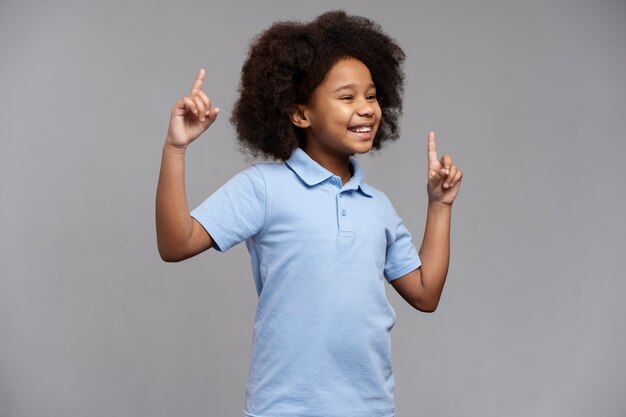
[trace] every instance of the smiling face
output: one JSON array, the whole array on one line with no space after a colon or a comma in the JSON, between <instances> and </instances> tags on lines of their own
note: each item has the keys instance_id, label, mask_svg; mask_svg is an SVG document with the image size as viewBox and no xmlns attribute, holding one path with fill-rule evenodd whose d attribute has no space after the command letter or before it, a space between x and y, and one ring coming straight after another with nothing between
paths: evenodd
<instances>
[{"instance_id":1,"label":"smiling face","mask_svg":"<svg viewBox=\"0 0 626 417\"><path fill-rule=\"evenodd\" d=\"M339 61L331 68L323 82L316 87L307 105L298 106L298 111L292 115L292 120L295 125L305 130L306 144L305 152L311 151L333 157L346 158L351 154L368 152L371 148L381 119L381 109L376 97L376 90L369 71L365 64L356 59L348 58Z\"/></svg>"}]
</instances>

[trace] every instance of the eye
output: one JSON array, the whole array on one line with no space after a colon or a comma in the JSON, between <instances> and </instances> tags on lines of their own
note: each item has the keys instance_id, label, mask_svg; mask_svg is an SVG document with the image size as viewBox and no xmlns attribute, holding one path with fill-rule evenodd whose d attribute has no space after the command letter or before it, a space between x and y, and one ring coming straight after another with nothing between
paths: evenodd
<instances>
[{"instance_id":1,"label":"eye","mask_svg":"<svg viewBox=\"0 0 626 417\"><path fill-rule=\"evenodd\" d=\"M370 100L376 100L377 98L378 97L374 94L371 94L367 96L367 99Z\"/></svg>"},{"instance_id":2,"label":"eye","mask_svg":"<svg viewBox=\"0 0 626 417\"><path fill-rule=\"evenodd\" d=\"M349 95L344 95L346 96L342 96L341 95L340 100L352 100L353 98L353 96Z\"/></svg>"}]
</instances>

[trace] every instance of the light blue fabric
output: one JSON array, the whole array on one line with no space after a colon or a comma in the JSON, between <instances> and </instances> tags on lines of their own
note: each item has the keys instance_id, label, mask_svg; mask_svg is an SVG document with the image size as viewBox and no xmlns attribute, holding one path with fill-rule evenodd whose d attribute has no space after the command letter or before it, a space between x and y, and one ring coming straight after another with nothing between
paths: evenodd
<instances>
[{"instance_id":1,"label":"light blue fabric","mask_svg":"<svg viewBox=\"0 0 626 417\"><path fill-rule=\"evenodd\" d=\"M349 158L353 176L342 188L341 180L309 157L302 149L296 148L286 163L257 163L237 174L192 212L192 216L200 222L216 243L215 249L223 252L244 240L251 257L252 272L259 298L253 332L253 351L246 393L245 415L253 417L388 417L394 415L394 380L391 362L390 331L395 321L395 312L386 297L384 283L403 276L422 264L409 234L385 194L364 182L362 169L355 158Z\"/></svg>"}]
</instances>

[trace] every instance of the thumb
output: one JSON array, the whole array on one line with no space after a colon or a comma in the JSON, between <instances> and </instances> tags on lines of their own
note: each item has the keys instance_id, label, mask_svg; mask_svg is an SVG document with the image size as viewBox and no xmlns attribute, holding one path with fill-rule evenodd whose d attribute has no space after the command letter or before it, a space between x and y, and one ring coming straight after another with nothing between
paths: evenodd
<instances>
[{"instance_id":1,"label":"thumb","mask_svg":"<svg viewBox=\"0 0 626 417\"><path fill-rule=\"evenodd\" d=\"M210 119L212 123L214 121L215 121L220 111L221 110L217 107L210 109L210 111L208 115L208 119Z\"/></svg>"},{"instance_id":2,"label":"thumb","mask_svg":"<svg viewBox=\"0 0 626 417\"><path fill-rule=\"evenodd\" d=\"M428 172L428 185L433 188L435 188L441 184L443 180L443 177L437 171L430 169Z\"/></svg>"},{"instance_id":3,"label":"thumb","mask_svg":"<svg viewBox=\"0 0 626 417\"><path fill-rule=\"evenodd\" d=\"M211 108L205 118L203 122L203 126L204 124L207 129L217 118L220 109L216 107L217 108Z\"/></svg>"}]
</instances>

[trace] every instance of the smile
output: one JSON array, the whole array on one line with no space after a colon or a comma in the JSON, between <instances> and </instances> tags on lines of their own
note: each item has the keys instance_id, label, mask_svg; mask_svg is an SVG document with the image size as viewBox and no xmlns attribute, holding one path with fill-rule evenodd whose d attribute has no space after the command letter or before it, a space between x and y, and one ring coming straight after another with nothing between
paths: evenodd
<instances>
[{"instance_id":1,"label":"smile","mask_svg":"<svg viewBox=\"0 0 626 417\"><path fill-rule=\"evenodd\" d=\"M365 133L373 131L371 126L362 126L364 127L348 128L348 130L349 130L356 133Z\"/></svg>"}]
</instances>

